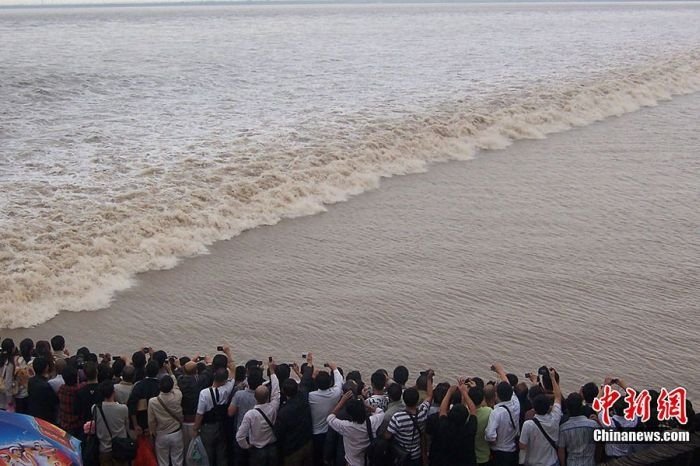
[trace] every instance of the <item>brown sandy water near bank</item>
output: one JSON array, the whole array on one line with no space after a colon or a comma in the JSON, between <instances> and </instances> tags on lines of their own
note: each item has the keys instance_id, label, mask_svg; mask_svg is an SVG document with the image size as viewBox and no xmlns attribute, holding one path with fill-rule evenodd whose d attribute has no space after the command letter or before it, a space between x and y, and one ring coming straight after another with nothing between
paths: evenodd
<instances>
[{"instance_id":1,"label":"brown sandy water near bank","mask_svg":"<svg viewBox=\"0 0 700 466\"><path fill-rule=\"evenodd\" d=\"M476 160L433 165L427 173L383 180L381 188L328 208L328 212L251 230L230 241L215 244L208 255L185 260L176 269L140 274L137 286L119 294L108 310L64 314L34 329L1 331L4 336L46 338L62 332L73 350L79 345L110 352L133 351L147 343L176 353L212 350L222 341L231 342L240 360L273 355L280 361L298 360L303 352L313 350L321 360L335 359L348 369L370 370L406 362L413 373L430 365L439 376L487 375L490 362L497 358L519 375L545 363L558 366L568 391L581 382L611 374L651 387L685 385L697 400L699 382L697 345L700 307L700 93L541 140L519 141L506 150L480 153Z\"/></svg>"}]
</instances>

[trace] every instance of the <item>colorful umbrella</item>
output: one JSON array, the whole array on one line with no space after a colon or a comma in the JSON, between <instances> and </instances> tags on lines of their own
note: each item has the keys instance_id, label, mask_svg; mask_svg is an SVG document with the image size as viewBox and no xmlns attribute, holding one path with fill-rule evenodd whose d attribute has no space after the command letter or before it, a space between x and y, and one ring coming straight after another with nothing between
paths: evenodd
<instances>
[{"instance_id":1,"label":"colorful umbrella","mask_svg":"<svg viewBox=\"0 0 700 466\"><path fill-rule=\"evenodd\" d=\"M19 414L0 411L0 466L63 466L82 465L80 454L80 442L59 428L41 419Z\"/></svg>"}]
</instances>

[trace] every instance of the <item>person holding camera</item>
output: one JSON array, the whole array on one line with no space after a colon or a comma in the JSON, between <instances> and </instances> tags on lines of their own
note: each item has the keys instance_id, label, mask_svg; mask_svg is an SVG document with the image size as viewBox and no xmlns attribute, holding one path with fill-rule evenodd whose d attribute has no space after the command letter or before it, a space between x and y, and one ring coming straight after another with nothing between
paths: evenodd
<instances>
[{"instance_id":1,"label":"person holding camera","mask_svg":"<svg viewBox=\"0 0 700 466\"><path fill-rule=\"evenodd\" d=\"M308 401L308 388L311 382L312 374L312 369L306 365L301 378L302 382L298 383L290 377L282 383L281 389L288 401L280 407L275 425L275 434L279 443L282 466L307 466L313 463L312 428L311 413ZM293 368L298 369L295 363Z\"/></svg>"},{"instance_id":2,"label":"person holding camera","mask_svg":"<svg viewBox=\"0 0 700 466\"><path fill-rule=\"evenodd\" d=\"M558 463L558 451L557 442L559 438L559 427L562 416L562 395L555 369L549 368L549 377L554 397L553 402L549 394L538 394L532 401L535 412L534 418L526 421L523 425L519 444L520 450L525 452L524 457L524 465L529 466L548 466Z\"/></svg>"},{"instance_id":3,"label":"person holding camera","mask_svg":"<svg viewBox=\"0 0 700 466\"><path fill-rule=\"evenodd\" d=\"M327 372L323 370L319 371L315 378L316 390L309 393L309 402L311 411L313 431L314 464L317 466L323 466L323 459L324 447L328 430L327 418L342 396L342 391L343 377L339 371L335 363L329 363L328 366L333 375L333 379L331 383L331 375ZM313 356L310 352L307 356L307 366L311 367L312 373L314 372L313 360Z\"/></svg>"},{"instance_id":4,"label":"person holding camera","mask_svg":"<svg viewBox=\"0 0 700 466\"><path fill-rule=\"evenodd\" d=\"M497 403L490 414L484 437L491 445L494 466L517 466L519 458L518 453L519 420L521 407L518 398L514 396L512 386L501 363L495 363L490 368L499 375L500 380L495 389Z\"/></svg>"},{"instance_id":5,"label":"person holding camera","mask_svg":"<svg viewBox=\"0 0 700 466\"><path fill-rule=\"evenodd\" d=\"M280 402L280 388L278 379L275 373L275 366L272 362L270 366L271 392L266 385L259 385L255 390L256 403L252 409L245 413L236 434L236 441L241 448L250 452L249 460L250 466L277 466L278 456L274 426L279 408Z\"/></svg>"},{"instance_id":6,"label":"person holding camera","mask_svg":"<svg viewBox=\"0 0 700 466\"><path fill-rule=\"evenodd\" d=\"M426 373L426 393L424 401L419 405L420 392L414 387L406 389L403 394L405 409L394 414L384 435L386 439L395 442L397 449L406 457L404 466L418 466L422 465L423 447L423 437L424 429L433 396L433 380L434 372L429 369Z\"/></svg>"},{"instance_id":7,"label":"person holding camera","mask_svg":"<svg viewBox=\"0 0 700 466\"><path fill-rule=\"evenodd\" d=\"M365 453L371 442L370 433L375 438L384 418L384 411L380 408L366 405L362 397L356 395L349 389L341 398L327 418L328 425L342 436L346 462L348 466L365 466ZM337 418L338 413L344 408L350 420L341 420Z\"/></svg>"},{"instance_id":8,"label":"person holding camera","mask_svg":"<svg viewBox=\"0 0 700 466\"><path fill-rule=\"evenodd\" d=\"M432 424L432 440L429 459L431 465L442 466L476 466L475 440L477 425L477 408L469 394L468 389L477 385L473 382L460 378L455 385L450 386L441 401L437 421Z\"/></svg>"}]
</instances>

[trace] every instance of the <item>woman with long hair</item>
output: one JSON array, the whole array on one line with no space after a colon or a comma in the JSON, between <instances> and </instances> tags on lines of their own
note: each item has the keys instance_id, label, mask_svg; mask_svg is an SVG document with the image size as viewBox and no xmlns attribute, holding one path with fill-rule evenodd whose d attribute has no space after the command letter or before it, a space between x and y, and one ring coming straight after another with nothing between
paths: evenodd
<instances>
[{"instance_id":1,"label":"woman with long hair","mask_svg":"<svg viewBox=\"0 0 700 466\"><path fill-rule=\"evenodd\" d=\"M49 379L54 377L56 375L55 368L55 360L53 355L53 351L49 341L44 340L40 340L36 342L35 351L35 357L43 357L49 364Z\"/></svg>"},{"instance_id":2,"label":"woman with long hair","mask_svg":"<svg viewBox=\"0 0 700 466\"><path fill-rule=\"evenodd\" d=\"M17 393L15 396L15 410L17 413L28 414L28 380L35 375L32 368L34 345L34 341L28 338L24 338L19 345L19 353L15 359L15 378L17 385Z\"/></svg>"},{"instance_id":3,"label":"woman with long hair","mask_svg":"<svg viewBox=\"0 0 700 466\"><path fill-rule=\"evenodd\" d=\"M16 351L14 341L9 338L5 338L0 345L0 410L5 411L14 407L14 396L16 393L15 370L14 358Z\"/></svg>"}]
</instances>

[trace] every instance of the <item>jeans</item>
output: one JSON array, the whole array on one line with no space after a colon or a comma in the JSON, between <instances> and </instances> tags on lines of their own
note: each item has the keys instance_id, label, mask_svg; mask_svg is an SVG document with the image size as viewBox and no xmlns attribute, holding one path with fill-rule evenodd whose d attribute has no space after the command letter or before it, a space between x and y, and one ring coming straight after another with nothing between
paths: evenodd
<instances>
[{"instance_id":1,"label":"jeans","mask_svg":"<svg viewBox=\"0 0 700 466\"><path fill-rule=\"evenodd\" d=\"M158 462L158 466L183 466L184 453L183 452L183 436L182 431L180 429L172 433L158 433L155 442L155 450Z\"/></svg>"}]
</instances>

